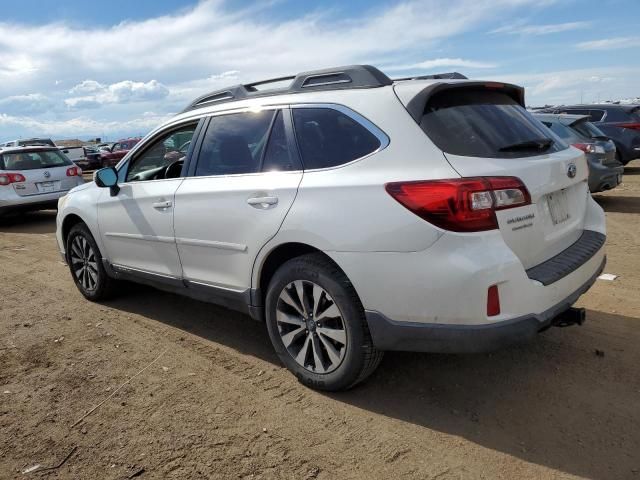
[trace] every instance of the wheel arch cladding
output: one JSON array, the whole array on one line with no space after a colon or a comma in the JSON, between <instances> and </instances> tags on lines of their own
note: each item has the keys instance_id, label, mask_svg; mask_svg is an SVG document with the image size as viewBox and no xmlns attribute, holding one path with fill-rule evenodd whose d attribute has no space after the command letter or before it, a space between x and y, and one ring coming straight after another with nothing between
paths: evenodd
<instances>
[{"instance_id":1,"label":"wheel arch cladding","mask_svg":"<svg viewBox=\"0 0 640 480\"><path fill-rule=\"evenodd\" d=\"M62 226L62 238L66 244L66 242L69 234L71 230L76 224L83 223L86 225L86 223L81 217L73 213L66 216L63 221Z\"/></svg>"},{"instance_id":2,"label":"wheel arch cladding","mask_svg":"<svg viewBox=\"0 0 640 480\"><path fill-rule=\"evenodd\" d=\"M322 256L332 263L349 279L343 269L328 255L320 249L304 243L290 242L279 245L269 252L262 263L259 273L259 282L253 299L255 304L263 306L267 290L270 282L276 272L282 265L288 261L301 256L309 254L317 254Z\"/></svg>"}]
</instances>

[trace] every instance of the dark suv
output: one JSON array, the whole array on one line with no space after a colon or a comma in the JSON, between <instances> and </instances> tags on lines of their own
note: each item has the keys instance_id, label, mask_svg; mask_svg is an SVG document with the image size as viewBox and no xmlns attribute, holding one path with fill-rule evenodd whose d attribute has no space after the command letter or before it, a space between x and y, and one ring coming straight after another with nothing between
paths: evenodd
<instances>
[{"instance_id":1,"label":"dark suv","mask_svg":"<svg viewBox=\"0 0 640 480\"><path fill-rule=\"evenodd\" d=\"M615 143L617 151L618 160L625 165L632 160L640 157L640 105L596 104L591 105L580 105L555 107L541 111L547 113L564 113L578 115L588 115L593 123Z\"/></svg>"}]
</instances>

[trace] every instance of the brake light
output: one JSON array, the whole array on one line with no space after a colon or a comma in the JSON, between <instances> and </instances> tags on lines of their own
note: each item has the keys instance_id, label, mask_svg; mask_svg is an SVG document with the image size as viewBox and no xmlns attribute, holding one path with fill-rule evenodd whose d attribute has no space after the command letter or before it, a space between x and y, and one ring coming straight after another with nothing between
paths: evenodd
<instances>
[{"instance_id":1,"label":"brake light","mask_svg":"<svg viewBox=\"0 0 640 480\"><path fill-rule=\"evenodd\" d=\"M640 122L630 122L628 123L622 123L617 125L618 127L636 130L640 130Z\"/></svg>"},{"instance_id":2,"label":"brake light","mask_svg":"<svg viewBox=\"0 0 640 480\"><path fill-rule=\"evenodd\" d=\"M530 194L521 180L516 177L476 177L445 180L394 182L385 185L386 191L396 200L406 208L423 219L443 229L458 232L473 232L497 229L498 225L495 211L527 205L531 203Z\"/></svg>"},{"instance_id":3,"label":"brake light","mask_svg":"<svg viewBox=\"0 0 640 480\"><path fill-rule=\"evenodd\" d=\"M488 288L487 305L487 316L495 316L500 314L500 304L498 286L494 285Z\"/></svg>"},{"instance_id":4,"label":"brake light","mask_svg":"<svg viewBox=\"0 0 640 480\"><path fill-rule=\"evenodd\" d=\"M71 167L67 169L66 174L68 176L78 176L82 175L82 170L78 167Z\"/></svg>"},{"instance_id":5,"label":"brake light","mask_svg":"<svg viewBox=\"0 0 640 480\"><path fill-rule=\"evenodd\" d=\"M573 143L572 146L581 150L586 153L595 153L596 151L596 147L594 144L588 143Z\"/></svg>"},{"instance_id":6,"label":"brake light","mask_svg":"<svg viewBox=\"0 0 640 480\"><path fill-rule=\"evenodd\" d=\"M13 183L18 183L26 181L25 177L21 174L17 173L0 173L0 186L4 186L9 185Z\"/></svg>"}]
</instances>

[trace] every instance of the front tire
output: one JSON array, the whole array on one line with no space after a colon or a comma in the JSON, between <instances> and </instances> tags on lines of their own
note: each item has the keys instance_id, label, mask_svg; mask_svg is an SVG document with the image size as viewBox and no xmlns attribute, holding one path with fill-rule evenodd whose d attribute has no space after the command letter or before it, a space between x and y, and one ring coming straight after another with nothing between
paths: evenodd
<instances>
[{"instance_id":1,"label":"front tire","mask_svg":"<svg viewBox=\"0 0 640 480\"><path fill-rule=\"evenodd\" d=\"M276 272L269 285L266 296L266 319L269 336L280 359L301 383L318 390L333 391L346 390L367 378L380 363L383 353L374 347L368 328L363 308L353 286L343 272L332 262L321 254L309 254L289 260Z\"/></svg>"},{"instance_id":2,"label":"front tire","mask_svg":"<svg viewBox=\"0 0 640 480\"><path fill-rule=\"evenodd\" d=\"M85 298L92 301L98 301L107 299L112 295L116 281L108 276L103 266L101 253L91 233L85 224L80 223L73 226L66 240L66 250L67 262L75 285Z\"/></svg>"}]
</instances>

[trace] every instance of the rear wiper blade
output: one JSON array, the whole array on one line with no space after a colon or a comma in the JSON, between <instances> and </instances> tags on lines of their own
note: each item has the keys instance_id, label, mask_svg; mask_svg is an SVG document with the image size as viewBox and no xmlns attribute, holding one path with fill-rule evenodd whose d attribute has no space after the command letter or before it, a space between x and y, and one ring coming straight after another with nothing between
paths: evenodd
<instances>
[{"instance_id":1,"label":"rear wiper blade","mask_svg":"<svg viewBox=\"0 0 640 480\"><path fill-rule=\"evenodd\" d=\"M550 148L554 144L554 140L550 138L540 138L538 139L530 140L512 144L499 148L499 151L503 152L508 151L529 150L533 150L544 151Z\"/></svg>"}]
</instances>

